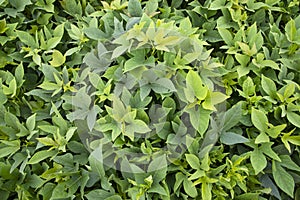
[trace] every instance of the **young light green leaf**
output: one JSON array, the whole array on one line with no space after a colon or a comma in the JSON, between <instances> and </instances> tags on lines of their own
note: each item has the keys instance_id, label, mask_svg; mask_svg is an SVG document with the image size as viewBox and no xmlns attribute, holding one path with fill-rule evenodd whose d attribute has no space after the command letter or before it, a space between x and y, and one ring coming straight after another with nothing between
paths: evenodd
<instances>
[{"instance_id":1,"label":"young light green leaf","mask_svg":"<svg viewBox=\"0 0 300 200\"><path fill-rule=\"evenodd\" d=\"M4 94L7 95L11 95L11 97L14 97L16 95L17 89L17 82L15 78L15 76L9 83L8 87L4 85L2 85L3 91Z\"/></svg>"},{"instance_id":2,"label":"young light green leaf","mask_svg":"<svg viewBox=\"0 0 300 200\"><path fill-rule=\"evenodd\" d=\"M295 84L291 83L287 84L284 88L286 89L284 89L283 98L286 99L290 98L294 93L295 91Z\"/></svg>"},{"instance_id":3,"label":"young light green leaf","mask_svg":"<svg viewBox=\"0 0 300 200\"><path fill-rule=\"evenodd\" d=\"M66 58L60 51L56 50L54 50L52 55L52 59L49 63L54 67L58 67L64 64L66 60Z\"/></svg>"},{"instance_id":4,"label":"young light green leaf","mask_svg":"<svg viewBox=\"0 0 300 200\"><path fill-rule=\"evenodd\" d=\"M212 184L207 182L203 182L201 187L202 195L202 199L205 200L211 200L212 198Z\"/></svg>"},{"instance_id":5,"label":"young light green leaf","mask_svg":"<svg viewBox=\"0 0 300 200\"><path fill-rule=\"evenodd\" d=\"M195 96L200 100L204 100L207 94L208 90L206 87L202 86L202 81L198 73L192 70L188 70L190 71L187 73L186 79L187 87L191 87L194 92Z\"/></svg>"}]
</instances>

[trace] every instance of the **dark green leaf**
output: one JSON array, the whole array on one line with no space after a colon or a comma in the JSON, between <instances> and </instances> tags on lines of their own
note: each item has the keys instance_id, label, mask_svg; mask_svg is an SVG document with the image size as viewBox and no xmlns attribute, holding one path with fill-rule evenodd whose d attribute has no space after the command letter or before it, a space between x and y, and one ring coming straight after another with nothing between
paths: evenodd
<instances>
[{"instance_id":1,"label":"dark green leaf","mask_svg":"<svg viewBox=\"0 0 300 200\"><path fill-rule=\"evenodd\" d=\"M275 182L281 190L282 190L286 193L292 198L294 197L294 189L295 185L293 177L281 166L279 162L275 161L273 161L272 168L272 172Z\"/></svg>"},{"instance_id":2,"label":"dark green leaf","mask_svg":"<svg viewBox=\"0 0 300 200\"><path fill-rule=\"evenodd\" d=\"M254 169L255 173L256 174L260 173L267 165L267 160L265 156L264 156L262 151L257 148L255 148L253 152L252 152L250 157L251 163Z\"/></svg>"},{"instance_id":3,"label":"dark green leaf","mask_svg":"<svg viewBox=\"0 0 300 200\"><path fill-rule=\"evenodd\" d=\"M129 0L128 5L128 11L132 18L133 17L141 17L143 13L140 1L138 0Z\"/></svg>"}]
</instances>

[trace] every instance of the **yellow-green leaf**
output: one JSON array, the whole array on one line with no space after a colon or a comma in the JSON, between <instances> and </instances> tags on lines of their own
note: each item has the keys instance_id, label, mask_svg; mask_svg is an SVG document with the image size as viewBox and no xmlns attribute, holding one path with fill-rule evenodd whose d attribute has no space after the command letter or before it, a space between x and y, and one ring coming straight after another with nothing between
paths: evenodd
<instances>
[{"instance_id":1,"label":"yellow-green leaf","mask_svg":"<svg viewBox=\"0 0 300 200\"><path fill-rule=\"evenodd\" d=\"M52 59L49 63L54 67L58 67L64 64L66 60L65 56L59 51L58 50L54 50L52 55Z\"/></svg>"}]
</instances>

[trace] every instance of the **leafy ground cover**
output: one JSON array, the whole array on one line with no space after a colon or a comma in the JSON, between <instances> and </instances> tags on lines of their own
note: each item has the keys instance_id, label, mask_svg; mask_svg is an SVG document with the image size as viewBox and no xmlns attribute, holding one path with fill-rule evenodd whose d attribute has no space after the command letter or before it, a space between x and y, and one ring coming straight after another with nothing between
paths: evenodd
<instances>
[{"instance_id":1,"label":"leafy ground cover","mask_svg":"<svg viewBox=\"0 0 300 200\"><path fill-rule=\"evenodd\" d=\"M89 200L148 199L238 199L242 200L269 199L300 199L300 19L299 0L207 0L152 0L146 1L130 0L97 1L93 0L0 0L0 199L85 199Z\"/></svg>"}]
</instances>

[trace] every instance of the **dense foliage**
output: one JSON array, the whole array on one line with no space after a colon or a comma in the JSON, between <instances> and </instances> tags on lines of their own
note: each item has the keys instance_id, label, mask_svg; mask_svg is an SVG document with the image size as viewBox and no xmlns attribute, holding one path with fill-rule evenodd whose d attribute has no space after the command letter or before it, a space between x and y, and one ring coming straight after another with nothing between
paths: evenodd
<instances>
[{"instance_id":1,"label":"dense foliage","mask_svg":"<svg viewBox=\"0 0 300 200\"><path fill-rule=\"evenodd\" d=\"M0 198L4 199L85 199L89 200L148 199L252 199L300 199L300 17L299 0L198 0L151 0L147 1L131 0L98 1L94 0L0 0Z\"/></svg>"}]
</instances>

